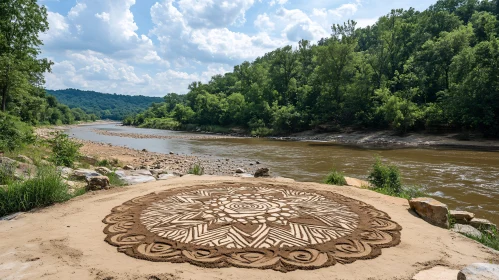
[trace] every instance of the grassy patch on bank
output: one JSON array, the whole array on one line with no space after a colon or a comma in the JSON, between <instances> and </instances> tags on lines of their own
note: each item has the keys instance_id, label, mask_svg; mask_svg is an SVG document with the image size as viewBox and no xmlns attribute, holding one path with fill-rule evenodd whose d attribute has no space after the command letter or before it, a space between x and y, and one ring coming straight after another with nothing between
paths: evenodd
<instances>
[{"instance_id":1,"label":"grassy patch on bank","mask_svg":"<svg viewBox=\"0 0 499 280\"><path fill-rule=\"evenodd\" d=\"M344 174L334 169L332 169L332 170L327 176L324 181L325 184L341 186L343 186L347 185Z\"/></svg>"},{"instance_id":2,"label":"grassy patch on bank","mask_svg":"<svg viewBox=\"0 0 499 280\"><path fill-rule=\"evenodd\" d=\"M401 179L400 173L399 169L395 165L383 163L380 158L376 158L373 168L368 178L369 181L372 186L371 189L375 191L386 195L404 198L409 199L416 197L421 197L426 195L421 189L420 187L414 186L403 186Z\"/></svg>"},{"instance_id":3,"label":"grassy patch on bank","mask_svg":"<svg viewBox=\"0 0 499 280\"><path fill-rule=\"evenodd\" d=\"M188 174L197 175L199 176L204 174L204 167L199 163L194 163L190 168L188 172Z\"/></svg>"},{"instance_id":4,"label":"grassy patch on bank","mask_svg":"<svg viewBox=\"0 0 499 280\"><path fill-rule=\"evenodd\" d=\"M0 216L2 216L21 211L27 211L35 208L47 206L58 202L62 202L70 199L80 192L77 192L72 195L68 193L68 187L54 167L45 166L39 168L35 177L22 181L13 181L9 183L4 187L0 188Z\"/></svg>"},{"instance_id":5,"label":"grassy patch on bank","mask_svg":"<svg viewBox=\"0 0 499 280\"><path fill-rule=\"evenodd\" d=\"M466 234L462 234L469 238L474 240L486 246L496 250L499 250L499 233L497 229L493 229L489 232L485 231L481 231L482 235L478 237L473 235Z\"/></svg>"},{"instance_id":6,"label":"grassy patch on bank","mask_svg":"<svg viewBox=\"0 0 499 280\"><path fill-rule=\"evenodd\" d=\"M106 175L109 179L110 185L113 186L125 186L127 185L126 182L121 179L115 172L111 172Z\"/></svg>"}]
</instances>

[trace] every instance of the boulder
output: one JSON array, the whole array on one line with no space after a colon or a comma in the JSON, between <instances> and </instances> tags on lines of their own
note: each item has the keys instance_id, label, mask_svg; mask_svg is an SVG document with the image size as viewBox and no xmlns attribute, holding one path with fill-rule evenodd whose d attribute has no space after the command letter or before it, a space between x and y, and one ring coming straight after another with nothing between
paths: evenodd
<instances>
[{"instance_id":1,"label":"boulder","mask_svg":"<svg viewBox=\"0 0 499 280\"><path fill-rule=\"evenodd\" d=\"M448 213L448 206L432 198L426 198L416 198L409 200L410 207L422 218L426 221L436 226L444 228L449 228Z\"/></svg>"},{"instance_id":2,"label":"boulder","mask_svg":"<svg viewBox=\"0 0 499 280\"><path fill-rule=\"evenodd\" d=\"M158 176L158 180L166 180L176 178L178 177L172 174L162 174Z\"/></svg>"},{"instance_id":3,"label":"boulder","mask_svg":"<svg viewBox=\"0 0 499 280\"><path fill-rule=\"evenodd\" d=\"M86 179L86 177L99 176L101 176L102 175L98 173L93 170L87 169L75 169L72 176L73 177L80 180Z\"/></svg>"},{"instance_id":4,"label":"boulder","mask_svg":"<svg viewBox=\"0 0 499 280\"><path fill-rule=\"evenodd\" d=\"M235 172L235 173L239 174L246 173L246 171L245 170L241 168L237 168Z\"/></svg>"},{"instance_id":5,"label":"boulder","mask_svg":"<svg viewBox=\"0 0 499 280\"><path fill-rule=\"evenodd\" d=\"M267 177L271 176L269 174L269 169L267 168L261 168L257 170L254 175L255 178L262 177Z\"/></svg>"},{"instance_id":6,"label":"boulder","mask_svg":"<svg viewBox=\"0 0 499 280\"><path fill-rule=\"evenodd\" d=\"M71 168L62 166L58 166L57 169L58 171L61 175L61 177L66 178L67 178L73 175L74 170Z\"/></svg>"},{"instance_id":7,"label":"boulder","mask_svg":"<svg viewBox=\"0 0 499 280\"><path fill-rule=\"evenodd\" d=\"M459 270L450 269L450 268L442 266L436 266L430 269L421 271L415 275L412 279L413 280L455 280L457 275L459 272Z\"/></svg>"},{"instance_id":8,"label":"boulder","mask_svg":"<svg viewBox=\"0 0 499 280\"><path fill-rule=\"evenodd\" d=\"M109 189L110 181L109 183L109 178L105 176L89 176L85 178L88 184L87 186L87 190L96 191L96 190Z\"/></svg>"},{"instance_id":9,"label":"boulder","mask_svg":"<svg viewBox=\"0 0 499 280\"><path fill-rule=\"evenodd\" d=\"M477 229L482 230L488 230L497 229L497 226L488 220L486 219L473 218L469 223L472 226Z\"/></svg>"},{"instance_id":10,"label":"boulder","mask_svg":"<svg viewBox=\"0 0 499 280\"><path fill-rule=\"evenodd\" d=\"M456 223L463 224L468 224L475 216L475 214L470 212L464 211L451 210L450 209L449 214L456 222Z\"/></svg>"},{"instance_id":11,"label":"boulder","mask_svg":"<svg viewBox=\"0 0 499 280\"><path fill-rule=\"evenodd\" d=\"M134 176L142 175L145 176L152 176L153 174L152 175L151 171L144 169L140 169L142 170L137 170L131 171L130 170L129 175Z\"/></svg>"},{"instance_id":12,"label":"boulder","mask_svg":"<svg viewBox=\"0 0 499 280\"><path fill-rule=\"evenodd\" d=\"M458 274L457 280L495 280L499 279L499 265L484 263L476 263L468 266L461 270Z\"/></svg>"},{"instance_id":13,"label":"boulder","mask_svg":"<svg viewBox=\"0 0 499 280\"><path fill-rule=\"evenodd\" d=\"M456 223L452 229L452 231L463 234L469 236L473 236L479 238L483 235L482 234L480 231L473 227L469 225L457 224Z\"/></svg>"},{"instance_id":14,"label":"boulder","mask_svg":"<svg viewBox=\"0 0 499 280\"><path fill-rule=\"evenodd\" d=\"M0 157L0 166L6 166L4 165L13 166L15 168L17 168L19 164L19 162L15 160L11 159L7 157Z\"/></svg>"},{"instance_id":15,"label":"boulder","mask_svg":"<svg viewBox=\"0 0 499 280\"><path fill-rule=\"evenodd\" d=\"M130 165L127 165L122 168L125 170L134 170L134 167Z\"/></svg>"},{"instance_id":16,"label":"boulder","mask_svg":"<svg viewBox=\"0 0 499 280\"><path fill-rule=\"evenodd\" d=\"M95 171L101 174L106 175L110 173L112 173L112 172L109 168L105 167L99 167L95 168Z\"/></svg>"},{"instance_id":17,"label":"boulder","mask_svg":"<svg viewBox=\"0 0 499 280\"><path fill-rule=\"evenodd\" d=\"M16 161L17 159L18 161L30 164L33 164L33 160L32 160L28 157L23 155L19 155L16 157Z\"/></svg>"},{"instance_id":18,"label":"boulder","mask_svg":"<svg viewBox=\"0 0 499 280\"><path fill-rule=\"evenodd\" d=\"M127 185L134 185L143 183L152 182L156 181L156 178L152 176L138 175L134 176L128 176L120 177L120 179L124 181Z\"/></svg>"}]
</instances>

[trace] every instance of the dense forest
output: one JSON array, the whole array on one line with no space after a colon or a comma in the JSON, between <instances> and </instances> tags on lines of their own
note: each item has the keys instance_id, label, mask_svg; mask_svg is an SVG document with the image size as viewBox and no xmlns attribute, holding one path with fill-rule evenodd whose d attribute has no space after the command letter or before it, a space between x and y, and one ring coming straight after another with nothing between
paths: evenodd
<instances>
[{"instance_id":1,"label":"dense forest","mask_svg":"<svg viewBox=\"0 0 499 280\"><path fill-rule=\"evenodd\" d=\"M374 25L358 29L354 21L332 26L332 35L314 44L306 40L301 40L297 47L287 46L275 50L251 62L245 62L234 67L233 72L214 76L208 83L194 82L189 86L187 95L168 94L162 103L154 104L146 111L126 119L125 124L151 127L175 129L184 127L188 124L244 127L256 135L287 133L317 128L336 130L347 127L358 129L389 129L402 133L413 130L444 131L479 131L488 136L499 136L499 0L440 0L424 11L396 9L381 17Z\"/></svg>"},{"instance_id":2,"label":"dense forest","mask_svg":"<svg viewBox=\"0 0 499 280\"><path fill-rule=\"evenodd\" d=\"M56 97L58 101L72 108L79 108L88 114L94 114L100 119L122 120L129 115L134 115L145 110L155 102L161 102L162 98L157 97L135 96L112 94L107 94L91 91L83 91L75 89L68 89L64 90L47 90L48 94Z\"/></svg>"}]
</instances>

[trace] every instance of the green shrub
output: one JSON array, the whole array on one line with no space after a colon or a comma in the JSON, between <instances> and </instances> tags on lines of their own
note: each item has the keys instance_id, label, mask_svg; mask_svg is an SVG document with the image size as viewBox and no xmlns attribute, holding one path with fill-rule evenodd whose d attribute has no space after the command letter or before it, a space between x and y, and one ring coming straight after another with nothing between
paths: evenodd
<instances>
[{"instance_id":1,"label":"green shrub","mask_svg":"<svg viewBox=\"0 0 499 280\"><path fill-rule=\"evenodd\" d=\"M109 179L110 185L113 186L123 186L127 185L115 172L111 172L106 175Z\"/></svg>"},{"instance_id":2,"label":"green shrub","mask_svg":"<svg viewBox=\"0 0 499 280\"><path fill-rule=\"evenodd\" d=\"M32 127L21 121L17 118L8 114L0 112L0 151L11 151L19 149L23 147L28 144L32 143L35 139L33 132Z\"/></svg>"},{"instance_id":3,"label":"green shrub","mask_svg":"<svg viewBox=\"0 0 499 280\"><path fill-rule=\"evenodd\" d=\"M324 181L325 184L335 185L339 186L343 186L347 185L347 183L345 179L344 174L338 171L333 169L327 176L325 180Z\"/></svg>"},{"instance_id":4,"label":"green shrub","mask_svg":"<svg viewBox=\"0 0 499 280\"><path fill-rule=\"evenodd\" d=\"M68 188L54 167L40 167L35 177L31 179L9 183L6 188L0 188L0 216L8 215L8 214L21 211L27 211L36 208L50 205L54 203L65 201L73 197L73 196L68 193Z\"/></svg>"},{"instance_id":5,"label":"green shrub","mask_svg":"<svg viewBox=\"0 0 499 280\"><path fill-rule=\"evenodd\" d=\"M254 128L251 132L251 135L254 136L256 136L263 137L272 135L274 132L273 130L265 127L260 127L255 129Z\"/></svg>"},{"instance_id":6,"label":"green shrub","mask_svg":"<svg viewBox=\"0 0 499 280\"><path fill-rule=\"evenodd\" d=\"M1 163L0 166L0 185L5 185L13 182L14 180L15 171L16 167L14 163Z\"/></svg>"},{"instance_id":7,"label":"green shrub","mask_svg":"<svg viewBox=\"0 0 499 280\"><path fill-rule=\"evenodd\" d=\"M67 134L57 132L55 138L49 141L52 145L52 151L53 153L49 160L53 162L59 166L73 167L74 163L80 156L79 148L83 145L70 139Z\"/></svg>"},{"instance_id":8,"label":"green shrub","mask_svg":"<svg viewBox=\"0 0 499 280\"><path fill-rule=\"evenodd\" d=\"M203 175L204 173L204 167L199 163L194 163L190 168L188 172L188 174L199 175Z\"/></svg>"},{"instance_id":9,"label":"green shrub","mask_svg":"<svg viewBox=\"0 0 499 280\"><path fill-rule=\"evenodd\" d=\"M388 192L395 194L401 193L403 189L401 181L399 169L394 165L386 164L382 163L381 158L377 158L373 166L373 169L368 178L369 182L370 182L374 189L384 189Z\"/></svg>"}]
</instances>

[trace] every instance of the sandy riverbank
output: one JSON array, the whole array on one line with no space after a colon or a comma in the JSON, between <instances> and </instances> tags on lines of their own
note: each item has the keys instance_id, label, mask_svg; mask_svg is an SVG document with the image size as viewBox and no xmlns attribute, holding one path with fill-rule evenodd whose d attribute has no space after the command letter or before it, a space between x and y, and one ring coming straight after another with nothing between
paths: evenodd
<instances>
[{"instance_id":1,"label":"sandy riverbank","mask_svg":"<svg viewBox=\"0 0 499 280\"><path fill-rule=\"evenodd\" d=\"M438 265L459 269L471 263L480 262L499 262L499 254L459 234L430 225L407 210L409 206L406 200L382 195L368 190L349 187L335 187L312 183L286 183L291 186L309 191L316 190L333 191L345 196L365 202L386 213L402 227L400 244L394 247L382 249L382 256L369 260L359 260L353 263L344 265L338 264L330 267L308 271L296 271L285 273L269 270L243 269L234 267L218 269L204 268L186 263L158 263L132 258L118 251L104 241L102 218L109 214L112 208L135 197L173 188L181 188L194 184L215 184L219 182L277 182L276 179L259 180L228 177L199 176L190 176L181 178L91 193L68 202L18 216L14 221L0 221L0 239L5 241L0 244L0 279L208 279L388 279L411 279L417 272Z\"/></svg>"}]
</instances>

